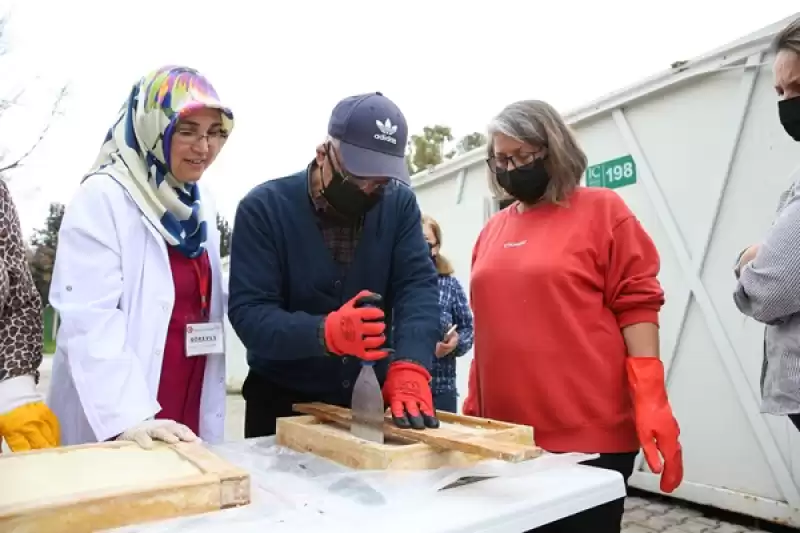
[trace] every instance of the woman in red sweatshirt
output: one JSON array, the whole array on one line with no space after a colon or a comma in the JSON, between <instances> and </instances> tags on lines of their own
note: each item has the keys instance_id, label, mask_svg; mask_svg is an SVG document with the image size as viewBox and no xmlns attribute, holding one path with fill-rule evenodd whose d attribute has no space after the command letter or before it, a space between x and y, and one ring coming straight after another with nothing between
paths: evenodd
<instances>
[{"instance_id":1,"label":"woman in red sweatshirt","mask_svg":"<svg viewBox=\"0 0 800 533\"><path fill-rule=\"evenodd\" d=\"M621 472L627 484L640 444L652 472L661 474L661 489L670 493L680 484L683 473L679 429L666 396L663 366L659 358L658 316L665 299L658 280L659 256L653 242L621 198L612 190L579 186L588 159L560 115L543 101L520 101L508 106L490 122L487 161L494 195L516 201L492 217L481 232L473 250L470 293L474 317L475 347L464 413L533 426L536 443L547 451L598 453L600 458L587 463ZM624 503L622 498L537 530L583 533L619 532Z\"/></svg>"}]
</instances>

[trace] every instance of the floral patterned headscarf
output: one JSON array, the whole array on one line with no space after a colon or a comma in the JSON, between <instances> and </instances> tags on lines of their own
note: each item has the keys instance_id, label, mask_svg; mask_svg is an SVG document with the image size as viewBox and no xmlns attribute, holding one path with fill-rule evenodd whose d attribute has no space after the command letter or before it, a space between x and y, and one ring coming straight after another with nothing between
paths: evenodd
<instances>
[{"instance_id":1,"label":"floral patterned headscarf","mask_svg":"<svg viewBox=\"0 0 800 533\"><path fill-rule=\"evenodd\" d=\"M224 131L230 134L234 124L232 111L222 104L210 83L198 72L187 67L165 66L147 75L135 84L116 121L109 131L93 168L82 180L96 174L107 174L124 186L147 220L153 224L169 245L174 246L187 257L197 257L204 252L207 233L198 186L193 183L181 183L171 174L169 157L173 131L181 117L200 108L212 108L221 110Z\"/></svg>"}]
</instances>

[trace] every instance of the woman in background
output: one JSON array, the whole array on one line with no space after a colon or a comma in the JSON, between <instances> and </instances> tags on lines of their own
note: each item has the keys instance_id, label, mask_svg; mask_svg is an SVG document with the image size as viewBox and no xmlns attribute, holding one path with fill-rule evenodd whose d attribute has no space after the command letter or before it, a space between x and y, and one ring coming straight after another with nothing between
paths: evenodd
<instances>
[{"instance_id":1,"label":"woman in background","mask_svg":"<svg viewBox=\"0 0 800 533\"><path fill-rule=\"evenodd\" d=\"M3 440L13 452L59 446L59 426L55 415L45 404L42 397L35 389L39 379L39 367L42 361L42 315L41 298L35 286L28 267L25 244L23 239L17 212L6 183L0 178L0 446Z\"/></svg>"},{"instance_id":2,"label":"woman in background","mask_svg":"<svg viewBox=\"0 0 800 533\"><path fill-rule=\"evenodd\" d=\"M760 384L762 401L761 412L776 416L786 416L799 431L800 429L800 347L797 340L800 336L800 213L800 169L796 169L789 178L790 186L781 196L773 224L759 244L754 244L741 252L734 268L737 284L733 297L737 308L744 314L765 325ZM786 134L800 143L800 19L796 19L775 36L771 50L776 54L773 67L778 104L778 116Z\"/></svg>"},{"instance_id":3,"label":"woman in background","mask_svg":"<svg viewBox=\"0 0 800 533\"><path fill-rule=\"evenodd\" d=\"M449 261L441 254L442 234L439 224L430 216L424 215L422 219L423 231L431 251L431 257L438 273L438 279L440 314L440 323L442 339L437 345L433 362L431 386L435 410L457 413L456 359L469 351L473 343L473 322L472 315L465 292L454 274L454 269ZM448 334L454 325L456 329Z\"/></svg>"}]
</instances>

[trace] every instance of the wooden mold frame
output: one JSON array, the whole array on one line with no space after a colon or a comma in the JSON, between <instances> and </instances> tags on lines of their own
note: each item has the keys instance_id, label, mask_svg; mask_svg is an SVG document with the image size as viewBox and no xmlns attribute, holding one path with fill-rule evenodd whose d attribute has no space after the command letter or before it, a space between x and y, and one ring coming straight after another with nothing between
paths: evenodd
<instances>
[{"instance_id":1,"label":"wooden mold frame","mask_svg":"<svg viewBox=\"0 0 800 533\"><path fill-rule=\"evenodd\" d=\"M468 453L447 448L447 442L443 442L442 446L435 446L397 436L405 432L425 433L431 442L442 436L442 441L462 441L465 449L472 443L483 448L496 448L502 450L523 450L519 460L530 459L541 454L541 450L534 445L532 427L438 411L437 416L440 421L440 428L421 431L385 429L392 433L386 436L384 444L364 440L351 434L346 424L320 420L318 416L308 415L279 418L277 422L276 443L296 451L312 453L351 468L369 470L414 470L469 466L487 458L485 454ZM349 419L349 410L321 404L305 404L316 409L336 413Z\"/></svg>"},{"instance_id":2,"label":"wooden mold frame","mask_svg":"<svg viewBox=\"0 0 800 533\"><path fill-rule=\"evenodd\" d=\"M85 533L213 511L250 504L250 478L247 472L227 462L198 443L183 443L168 445L160 443L156 445L168 446L181 458L188 461L199 470L197 474L162 482L152 482L77 493L64 497L35 500L21 504L0 506L0 530L4 533ZM0 473L3 459L49 453L69 453L78 449L97 448L120 448L139 445L131 442L113 441L0 455ZM13 489L13 480L0 478L0 490ZM42 479L41 483L49 483L49 479Z\"/></svg>"}]
</instances>

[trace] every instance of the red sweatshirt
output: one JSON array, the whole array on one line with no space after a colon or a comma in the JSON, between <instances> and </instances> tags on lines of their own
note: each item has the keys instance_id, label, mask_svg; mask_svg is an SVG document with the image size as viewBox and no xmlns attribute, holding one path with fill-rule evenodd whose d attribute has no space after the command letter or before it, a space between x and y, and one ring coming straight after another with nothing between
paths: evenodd
<instances>
[{"instance_id":1,"label":"red sweatshirt","mask_svg":"<svg viewBox=\"0 0 800 533\"><path fill-rule=\"evenodd\" d=\"M474 315L475 357L470 378L470 399L476 400L481 416L533 426L536 443L547 451L598 453L631 452L639 448L627 384L625 362L628 352L620 329L641 322L658 323L658 313L665 300L658 279L659 255L652 241L620 197L611 190L580 187L570 196L568 206L541 205L519 213L516 202L493 217L481 231L472 253L471 302Z\"/></svg>"}]
</instances>

